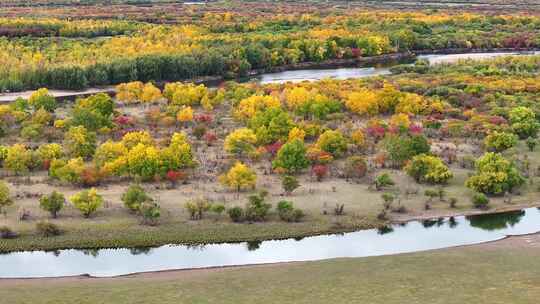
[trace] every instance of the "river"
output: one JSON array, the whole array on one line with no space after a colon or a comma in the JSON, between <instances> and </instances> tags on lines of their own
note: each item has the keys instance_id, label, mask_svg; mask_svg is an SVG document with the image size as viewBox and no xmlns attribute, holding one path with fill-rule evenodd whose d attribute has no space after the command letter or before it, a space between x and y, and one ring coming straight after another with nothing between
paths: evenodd
<instances>
[{"instance_id":1,"label":"river","mask_svg":"<svg viewBox=\"0 0 540 304\"><path fill-rule=\"evenodd\" d=\"M338 79L361 78L391 74L390 69L391 65L380 65L371 67L355 67L322 69L310 69L287 71L275 73L265 73L254 77L250 80L259 82L264 84L269 83L280 83L289 82L312 81L320 80L325 78ZM430 54L417 56L416 58L428 60L431 64L452 63L462 59L470 59L477 60L497 57L501 56L522 55L535 55L540 52L491 52L489 53L475 53L453 54ZM53 90L49 90L52 95L59 98L74 98L80 96L85 96L102 92L114 92L114 86L109 86L102 88L91 88L81 91ZM0 103L10 102L20 97L24 98L28 98L33 91L23 91L25 92L4 93L0 95Z\"/></svg>"},{"instance_id":2,"label":"river","mask_svg":"<svg viewBox=\"0 0 540 304\"><path fill-rule=\"evenodd\" d=\"M62 250L51 252L40 251L28 252L17 252L0 255L0 278L54 277L87 274L98 277L107 277L142 272L210 267L298 261L307 261L333 258L377 256L413 252L499 240L509 235L519 235L540 232L540 211L537 207L523 210L503 213L453 217L396 224L382 229L373 229L341 234L315 236L298 239L275 240L260 242L229 243L194 246L178 245L168 245L154 248L82 250Z\"/></svg>"}]
</instances>

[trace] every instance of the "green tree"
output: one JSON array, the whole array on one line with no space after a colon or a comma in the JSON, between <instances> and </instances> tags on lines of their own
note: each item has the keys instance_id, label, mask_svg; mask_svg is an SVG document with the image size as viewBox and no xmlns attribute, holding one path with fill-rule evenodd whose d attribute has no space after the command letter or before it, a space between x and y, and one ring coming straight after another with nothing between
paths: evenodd
<instances>
[{"instance_id":1,"label":"green tree","mask_svg":"<svg viewBox=\"0 0 540 304\"><path fill-rule=\"evenodd\" d=\"M5 182L1 181L0 182L0 213L5 213L4 208L13 204L13 202L11 198L10 197L10 192L8 187Z\"/></svg>"},{"instance_id":2,"label":"green tree","mask_svg":"<svg viewBox=\"0 0 540 304\"><path fill-rule=\"evenodd\" d=\"M47 195L43 195L40 199L40 208L48 212L52 215L53 218L56 218L58 213L63 207L65 202L65 198L63 194L56 191L53 191L51 194Z\"/></svg>"},{"instance_id":3,"label":"green tree","mask_svg":"<svg viewBox=\"0 0 540 304\"><path fill-rule=\"evenodd\" d=\"M294 141L288 142L282 146L278 152L276 157L272 164L274 168L281 168L285 169L288 173L297 173L303 169L307 168L309 165L309 161L306 155L307 150L304 144L304 142L296 138Z\"/></svg>"},{"instance_id":4,"label":"green tree","mask_svg":"<svg viewBox=\"0 0 540 304\"><path fill-rule=\"evenodd\" d=\"M300 186L300 185L296 177L290 175L286 175L282 177L282 186L286 194L289 195L296 189Z\"/></svg>"},{"instance_id":5,"label":"green tree","mask_svg":"<svg viewBox=\"0 0 540 304\"><path fill-rule=\"evenodd\" d=\"M522 139L530 137L536 137L537 133L540 128L540 123L536 120L536 116L534 111L529 108L523 106L514 108L509 112L509 116L512 130Z\"/></svg>"},{"instance_id":6,"label":"green tree","mask_svg":"<svg viewBox=\"0 0 540 304\"><path fill-rule=\"evenodd\" d=\"M134 185L130 185L124 194L123 194L121 199L125 207L134 212L139 212L142 204L146 202L152 202L152 199L145 191L141 186L137 184L132 184Z\"/></svg>"}]
</instances>

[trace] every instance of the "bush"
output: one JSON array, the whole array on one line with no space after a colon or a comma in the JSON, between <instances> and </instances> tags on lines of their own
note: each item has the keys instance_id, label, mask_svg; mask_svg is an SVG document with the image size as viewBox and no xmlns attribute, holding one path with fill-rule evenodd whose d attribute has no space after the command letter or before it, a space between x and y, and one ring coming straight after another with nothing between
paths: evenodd
<instances>
[{"instance_id":1,"label":"bush","mask_svg":"<svg viewBox=\"0 0 540 304\"><path fill-rule=\"evenodd\" d=\"M322 180L328 173L328 166L326 165L318 164L313 166L312 171L315 175L317 179L317 181L322 181Z\"/></svg>"},{"instance_id":2,"label":"bush","mask_svg":"<svg viewBox=\"0 0 540 304\"><path fill-rule=\"evenodd\" d=\"M198 198L198 199L191 200L187 202L186 201L185 207L188 211L192 220L199 220L203 218L203 214L210 209L210 205L209 203L206 199L202 198Z\"/></svg>"},{"instance_id":3,"label":"bush","mask_svg":"<svg viewBox=\"0 0 540 304\"><path fill-rule=\"evenodd\" d=\"M92 189L83 191L73 195L70 199L75 207L80 211L85 218L90 217L96 210L102 206L103 202L103 197L97 193L97 189L93 188Z\"/></svg>"},{"instance_id":4,"label":"bush","mask_svg":"<svg viewBox=\"0 0 540 304\"><path fill-rule=\"evenodd\" d=\"M32 106L34 110L38 110L42 108L49 112L53 112L57 106L55 98L51 95L49 93L48 89L44 88L42 88L32 93L32 94L29 98L28 103Z\"/></svg>"},{"instance_id":5,"label":"bush","mask_svg":"<svg viewBox=\"0 0 540 304\"><path fill-rule=\"evenodd\" d=\"M453 177L453 174L440 158L424 154L419 154L421 155L414 156L411 162L404 168L408 175L412 177L418 182L426 182L436 184L442 184L446 182Z\"/></svg>"},{"instance_id":6,"label":"bush","mask_svg":"<svg viewBox=\"0 0 540 304\"><path fill-rule=\"evenodd\" d=\"M62 232L60 228L55 224L49 222L43 221L36 223L36 228L37 232L40 236L47 237L57 236L61 234L62 234Z\"/></svg>"},{"instance_id":7,"label":"bush","mask_svg":"<svg viewBox=\"0 0 540 304\"><path fill-rule=\"evenodd\" d=\"M12 239L18 237L17 233L16 233L6 226L1 226L0 229L0 239Z\"/></svg>"},{"instance_id":8,"label":"bush","mask_svg":"<svg viewBox=\"0 0 540 304\"><path fill-rule=\"evenodd\" d=\"M210 208L210 212L211 211L219 216L225 211L225 206L222 204L212 204Z\"/></svg>"},{"instance_id":9,"label":"bush","mask_svg":"<svg viewBox=\"0 0 540 304\"><path fill-rule=\"evenodd\" d=\"M375 179L375 186L377 190L380 190L384 188L385 187L394 185L395 183L391 178L389 174L388 173L384 173L380 175Z\"/></svg>"},{"instance_id":10,"label":"bush","mask_svg":"<svg viewBox=\"0 0 540 304\"><path fill-rule=\"evenodd\" d=\"M486 148L490 151L499 152L506 150L515 146L518 142L518 138L515 134L495 131L490 134L484 139L484 144Z\"/></svg>"},{"instance_id":11,"label":"bush","mask_svg":"<svg viewBox=\"0 0 540 304\"><path fill-rule=\"evenodd\" d=\"M270 210L272 205L264 202L267 192L263 191L256 195L252 195L248 197L248 203L245 209L245 218L249 221L263 221L265 220L269 210Z\"/></svg>"},{"instance_id":12,"label":"bush","mask_svg":"<svg viewBox=\"0 0 540 304\"><path fill-rule=\"evenodd\" d=\"M488 198L485 194L481 193L475 193L472 198L472 202L474 207L476 208L483 209L487 207L489 203L489 199Z\"/></svg>"},{"instance_id":13,"label":"bush","mask_svg":"<svg viewBox=\"0 0 540 304\"><path fill-rule=\"evenodd\" d=\"M321 134L316 143L316 146L322 150L331 154L336 158L341 156L347 149L347 142L344 136L338 131L329 130Z\"/></svg>"},{"instance_id":14,"label":"bush","mask_svg":"<svg viewBox=\"0 0 540 304\"><path fill-rule=\"evenodd\" d=\"M282 186L286 194L289 195L296 189L297 189L300 185L297 179L293 176L289 175L286 175L282 177Z\"/></svg>"},{"instance_id":15,"label":"bush","mask_svg":"<svg viewBox=\"0 0 540 304\"><path fill-rule=\"evenodd\" d=\"M145 201L140 204L138 209L143 219L142 223L148 225L157 225L158 221L159 218L161 214L160 207L159 205L151 201Z\"/></svg>"},{"instance_id":16,"label":"bush","mask_svg":"<svg viewBox=\"0 0 540 304\"><path fill-rule=\"evenodd\" d=\"M13 202L11 198L10 197L10 192L8 187L5 182L1 181L0 182L0 214L5 213L5 212L4 208L13 204Z\"/></svg>"},{"instance_id":17,"label":"bush","mask_svg":"<svg viewBox=\"0 0 540 304\"><path fill-rule=\"evenodd\" d=\"M50 213L54 219L57 217L57 213L63 208L65 202L65 198L63 194L56 191L54 191L49 195L43 195L40 199L40 208Z\"/></svg>"},{"instance_id":18,"label":"bush","mask_svg":"<svg viewBox=\"0 0 540 304\"><path fill-rule=\"evenodd\" d=\"M281 220L288 222L299 222L305 215L303 211L299 209L294 208L293 203L289 201L280 201L277 206L276 208L279 216Z\"/></svg>"},{"instance_id":19,"label":"bush","mask_svg":"<svg viewBox=\"0 0 540 304\"><path fill-rule=\"evenodd\" d=\"M537 146L538 142L537 140L531 137L530 137L526 139L526 144L530 152L532 152L534 151L536 146Z\"/></svg>"},{"instance_id":20,"label":"bush","mask_svg":"<svg viewBox=\"0 0 540 304\"><path fill-rule=\"evenodd\" d=\"M125 193L123 194L121 199L124 204L124 206L133 212L139 212L140 208L143 203L150 203L153 201L151 197L146 194L145 190L139 185L135 184L129 186Z\"/></svg>"},{"instance_id":21,"label":"bush","mask_svg":"<svg viewBox=\"0 0 540 304\"><path fill-rule=\"evenodd\" d=\"M238 222L242 222L244 219L244 210L240 207L235 207L228 209L228 211L227 212L232 221L238 223Z\"/></svg>"},{"instance_id":22,"label":"bush","mask_svg":"<svg viewBox=\"0 0 540 304\"><path fill-rule=\"evenodd\" d=\"M501 154L489 152L476 161L476 173L466 181L466 186L478 192L489 194L501 194L505 192L510 191L514 188L523 184L525 180L516 167L514 163L504 158Z\"/></svg>"},{"instance_id":23,"label":"bush","mask_svg":"<svg viewBox=\"0 0 540 304\"><path fill-rule=\"evenodd\" d=\"M346 177L349 178L361 178L365 176L367 172L367 164L366 159L360 156L352 156L348 158L347 158L344 169Z\"/></svg>"}]
</instances>

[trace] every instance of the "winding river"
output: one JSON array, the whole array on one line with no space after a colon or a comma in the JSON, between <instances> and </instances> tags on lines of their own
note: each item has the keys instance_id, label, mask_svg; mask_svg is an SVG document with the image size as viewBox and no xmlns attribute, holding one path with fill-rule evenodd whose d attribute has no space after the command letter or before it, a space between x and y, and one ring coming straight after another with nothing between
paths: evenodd
<instances>
[{"instance_id":1,"label":"winding river","mask_svg":"<svg viewBox=\"0 0 540 304\"><path fill-rule=\"evenodd\" d=\"M68 250L50 252L39 251L27 252L17 252L0 255L0 278L59 277L86 274L99 277L115 276L141 272L167 270L296 261L305 261L344 257L361 257L404 253L478 243L501 239L509 235L517 235L540 232L540 209L532 208L519 211L487 215L463 216L425 221L417 221L389 226L384 229L360 231L338 235L326 235L310 237L297 240L293 239L258 242L213 244L200 246L168 245L154 248L132 249ZM391 74L388 66L375 67L346 68L290 71L260 75L253 80L263 83L278 83L290 81L294 82L327 78L346 79ZM530 55L538 52L518 53L500 52L502 53L483 53L440 55L419 55L417 59L427 59L431 64L450 63L463 59L480 59L508 55ZM85 92L51 91L55 95L64 97L75 96L90 92L109 91L113 88L90 89ZM13 100L20 96L26 96L30 92L23 92L0 95L0 103Z\"/></svg>"},{"instance_id":2,"label":"winding river","mask_svg":"<svg viewBox=\"0 0 540 304\"><path fill-rule=\"evenodd\" d=\"M324 235L304 238L255 242L212 244L196 246L176 245L169 245L153 248L131 249L67 250L49 252L40 251L28 252L18 252L0 255L0 278L58 277L86 274L97 277L106 277L123 275L132 273L167 270L283 262L319 260L333 258L374 256L405 253L499 240L509 235L519 235L540 232L540 208L530 208L522 210L503 213L453 217L434 220L415 221L389 226L382 229L374 229L334 235Z\"/></svg>"},{"instance_id":3,"label":"winding river","mask_svg":"<svg viewBox=\"0 0 540 304\"><path fill-rule=\"evenodd\" d=\"M267 73L252 77L250 81L256 81L262 83L274 83L295 82L320 80L326 78L338 79L359 78L386 75L391 74L390 70L391 64L382 64L372 67L353 67L341 68L319 69L308 69L287 71L275 73ZM498 56L525 55L535 55L540 52L490 52L486 53L441 54L429 54L416 56L416 59L423 59L428 60L430 64L448 63L452 63L462 59L470 59L477 60L498 57ZM85 96L102 92L114 92L114 86L99 88L91 88L81 91L53 90L49 90L52 95L59 98L73 98L79 96ZM10 102L20 97L27 98L31 95L33 91L26 91L24 92L4 93L0 95L0 103Z\"/></svg>"}]
</instances>

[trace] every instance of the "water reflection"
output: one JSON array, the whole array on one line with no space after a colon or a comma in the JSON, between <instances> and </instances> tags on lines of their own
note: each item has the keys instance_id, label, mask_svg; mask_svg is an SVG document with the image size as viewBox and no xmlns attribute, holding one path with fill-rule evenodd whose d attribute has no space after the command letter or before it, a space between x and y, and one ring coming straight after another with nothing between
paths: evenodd
<instances>
[{"instance_id":1,"label":"water reflection","mask_svg":"<svg viewBox=\"0 0 540 304\"><path fill-rule=\"evenodd\" d=\"M382 235L394 232L394 228L393 230L392 226L386 225L384 226L383 226L379 228L378 229L378 234L381 235Z\"/></svg>"},{"instance_id":2,"label":"water reflection","mask_svg":"<svg viewBox=\"0 0 540 304\"><path fill-rule=\"evenodd\" d=\"M520 211L509 212L487 215L483 215L467 216L466 218L470 223L472 227L480 228L484 230L491 231L503 229L510 227L513 227L520 222L525 213L524 209Z\"/></svg>"},{"instance_id":3,"label":"water reflection","mask_svg":"<svg viewBox=\"0 0 540 304\"><path fill-rule=\"evenodd\" d=\"M259 249L262 243L262 241L249 241L246 243L248 251L254 251Z\"/></svg>"},{"instance_id":4,"label":"water reflection","mask_svg":"<svg viewBox=\"0 0 540 304\"><path fill-rule=\"evenodd\" d=\"M325 235L295 239L200 245L169 245L152 248L82 250L73 250L22 252L0 255L0 277L32 277L77 275L86 273L95 276L113 276L138 272L193 268L295 261L305 261L344 257L360 257L403 253L471 244L501 239L508 235L528 234L540 231L540 208L531 208L526 210L489 215L462 216L432 220L410 222L406 224L389 225L381 228L334 235Z\"/></svg>"}]
</instances>

